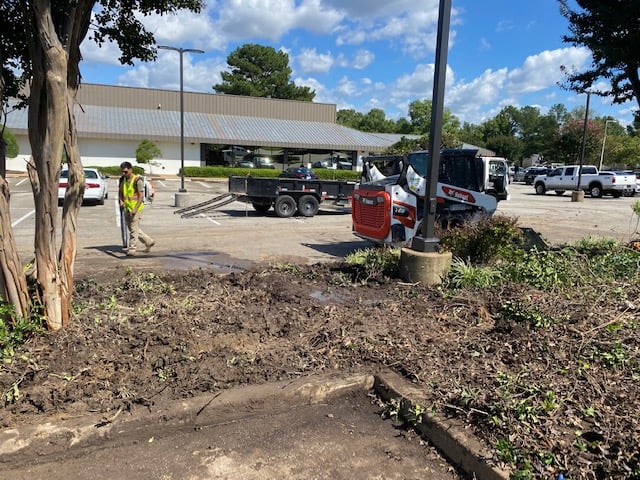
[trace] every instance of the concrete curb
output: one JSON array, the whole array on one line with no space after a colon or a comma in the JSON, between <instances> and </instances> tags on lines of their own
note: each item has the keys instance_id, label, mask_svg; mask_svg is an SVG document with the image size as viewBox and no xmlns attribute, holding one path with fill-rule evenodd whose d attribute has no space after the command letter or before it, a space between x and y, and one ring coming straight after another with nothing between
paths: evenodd
<instances>
[{"instance_id":1,"label":"concrete curb","mask_svg":"<svg viewBox=\"0 0 640 480\"><path fill-rule=\"evenodd\" d=\"M374 375L364 374L342 375L335 374L306 377L291 381L249 386L222 391L216 394L199 396L178 403L166 410L159 409L149 412L142 411L130 415L117 412L108 419L103 414L66 419L49 418L36 425L25 425L0 431L0 464L19 461L21 456L27 452L41 456L63 452L71 448L81 448L119 441L142 434L150 437L171 431L178 431L225 423L241 410L252 411L260 409L261 405L273 405L274 400L283 405L292 406L318 403L359 390L374 391L386 401L393 399L402 399L403 403L413 406L420 403L424 396L420 390L395 373L386 370ZM425 415L422 422L415 426L424 438L428 439L452 462L474 478L493 480L509 480L508 472L489 465L486 459L492 457L476 438L459 423Z\"/></svg>"},{"instance_id":2,"label":"concrete curb","mask_svg":"<svg viewBox=\"0 0 640 480\"><path fill-rule=\"evenodd\" d=\"M489 464L487 460L493 456L480 442L461 422L445 419L440 419L434 416L425 414L415 428L448 458L451 462L459 467L472 478L479 478L485 480L508 480L510 472ZM375 376L374 390L386 401L401 399L403 403L401 410L407 412L418 404L426 405L422 391L394 372L387 370Z\"/></svg>"}]
</instances>

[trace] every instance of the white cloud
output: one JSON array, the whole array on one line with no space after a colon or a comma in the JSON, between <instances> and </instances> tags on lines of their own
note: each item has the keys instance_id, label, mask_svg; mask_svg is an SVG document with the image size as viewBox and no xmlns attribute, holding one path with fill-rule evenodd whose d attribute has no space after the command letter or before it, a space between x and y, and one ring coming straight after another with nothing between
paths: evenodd
<instances>
[{"instance_id":1,"label":"white cloud","mask_svg":"<svg viewBox=\"0 0 640 480\"><path fill-rule=\"evenodd\" d=\"M227 0L220 3L217 7L219 14L219 19L215 26L230 40L265 39L272 41L277 41L286 33L295 28L300 28L317 33L329 33L343 19L342 15L333 9L325 8L319 0L309 0L303 1L297 5L293 0Z\"/></svg>"},{"instance_id":2,"label":"white cloud","mask_svg":"<svg viewBox=\"0 0 640 480\"><path fill-rule=\"evenodd\" d=\"M81 49L82 57L85 62L96 63L107 65L119 66L121 64L118 60L121 54L121 52L117 44L112 42L105 42L101 47L96 44L96 42L88 38L81 44Z\"/></svg>"},{"instance_id":3,"label":"white cloud","mask_svg":"<svg viewBox=\"0 0 640 480\"><path fill-rule=\"evenodd\" d=\"M355 69L363 69L370 65L374 61L375 57L374 53L368 50L360 49L356 54L353 65Z\"/></svg>"},{"instance_id":4,"label":"white cloud","mask_svg":"<svg viewBox=\"0 0 640 480\"><path fill-rule=\"evenodd\" d=\"M319 53L314 49L303 49L301 53L296 56L296 60L302 71L307 74L311 74L326 73L330 70L334 63L334 60L330 52L328 53Z\"/></svg>"},{"instance_id":5,"label":"white cloud","mask_svg":"<svg viewBox=\"0 0 640 480\"><path fill-rule=\"evenodd\" d=\"M362 93L355 82L350 80L346 77L342 77L339 81L337 86L335 90L339 94L348 97L353 97L357 96Z\"/></svg>"},{"instance_id":6,"label":"white cloud","mask_svg":"<svg viewBox=\"0 0 640 480\"><path fill-rule=\"evenodd\" d=\"M461 120L476 123L478 118L481 118L481 112L491 106L501 102L503 100L504 86L508 76L508 70L505 68L495 71L491 70L486 70L478 77L469 82L460 82L456 84L452 84L447 90L447 94L445 100L445 106L449 109Z\"/></svg>"},{"instance_id":7,"label":"white cloud","mask_svg":"<svg viewBox=\"0 0 640 480\"><path fill-rule=\"evenodd\" d=\"M179 90L180 70L178 53L170 51L160 51L157 62L145 64L130 70L118 77L118 82L123 85L174 90ZM213 93L212 87L221 81L220 71L226 66L226 60L223 65L220 60L216 61L210 59L197 62L199 55L184 53L183 58L183 85L185 91Z\"/></svg>"},{"instance_id":8,"label":"white cloud","mask_svg":"<svg viewBox=\"0 0 640 480\"><path fill-rule=\"evenodd\" d=\"M538 54L527 57L522 66L509 73L509 78L508 87L509 91L516 93L523 93L532 92L555 86L564 79L564 75L561 70L561 65L572 65L581 70L590 58L590 53L588 49L571 47L544 51Z\"/></svg>"}]
</instances>

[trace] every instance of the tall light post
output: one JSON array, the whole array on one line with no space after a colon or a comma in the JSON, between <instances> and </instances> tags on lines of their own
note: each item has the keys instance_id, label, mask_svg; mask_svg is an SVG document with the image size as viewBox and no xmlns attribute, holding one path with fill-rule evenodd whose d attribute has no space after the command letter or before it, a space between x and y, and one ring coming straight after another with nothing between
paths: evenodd
<instances>
[{"instance_id":1,"label":"tall light post","mask_svg":"<svg viewBox=\"0 0 640 480\"><path fill-rule=\"evenodd\" d=\"M605 145L607 133L607 129L608 123L612 123L616 121L614 120L606 120L605 125L601 152L599 166L599 170L602 169L604 155L605 149Z\"/></svg>"},{"instance_id":2,"label":"tall light post","mask_svg":"<svg viewBox=\"0 0 640 480\"><path fill-rule=\"evenodd\" d=\"M163 46L158 46L158 49L171 50L179 52L180 64L180 157L181 161L180 172L181 184L179 192L186 192L184 181L184 99L183 76L183 55L185 52L200 53L205 53L203 50L178 48L176 47L161 45Z\"/></svg>"}]
</instances>

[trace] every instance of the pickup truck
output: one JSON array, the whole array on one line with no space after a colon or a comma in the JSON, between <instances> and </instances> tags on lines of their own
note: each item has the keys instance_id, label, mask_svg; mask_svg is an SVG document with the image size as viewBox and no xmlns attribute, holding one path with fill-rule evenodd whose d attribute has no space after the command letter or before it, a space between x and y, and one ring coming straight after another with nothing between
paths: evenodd
<instances>
[{"instance_id":1,"label":"pickup truck","mask_svg":"<svg viewBox=\"0 0 640 480\"><path fill-rule=\"evenodd\" d=\"M632 175L624 175L613 172L599 172L596 166L584 165L580 177L580 189L595 198L599 198L605 195L612 195L613 197L630 196L635 194L636 182ZM533 182L536 194L543 195L549 190L554 191L558 195L562 195L566 191L577 191L580 165L568 165L554 168L546 174L537 176Z\"/></svg>"}]
</instances>

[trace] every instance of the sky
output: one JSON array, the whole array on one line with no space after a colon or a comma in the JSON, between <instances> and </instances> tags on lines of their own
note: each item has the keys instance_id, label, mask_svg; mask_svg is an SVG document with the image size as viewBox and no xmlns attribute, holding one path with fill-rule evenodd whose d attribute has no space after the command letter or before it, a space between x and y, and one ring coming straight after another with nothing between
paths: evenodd
<instances>
[{"instance_id":1,"label":"sky","mask_svg":"<svg viewBox=\"0 0 640 480\"><path fill-rule=\"evenodd\" d=\"M220 72L228 69L226 59L231 52L248 42L268 46L287 52L292 73L291 78L297 85L310 86L316 93L315 102L335 104L338 109L352 109L364 113L378 107L391 119L408 118L408 105L412 100L432 100L439 0L206 0L206 8L199 14L183 12L168 16L140 17L145 26L155 34L156 44L204 50L203 54L183 53L183 91L214 93L212 86L221 81ZM586 105L586 95L560 88L563 78L561 66L579 70L590 64L590 52L583 47L575 47L562 42L562 36L569 33L567 21L560 13L558 0L452 0L444 104L460 121L478 124L495 116L505 106L535 106L544 114L555 104L563 104L569 111ZM133 67L119 65L117 45L107 44L99 48L89 38L82 45L81 81L88 83L179 90L180 80L179 53L161 49L155 62L138 62ZM610 99L592 96L590 106L591 115L610 115L624 125L631 124L636 101L614 106Z\"/></svg>"}]
</instances>

